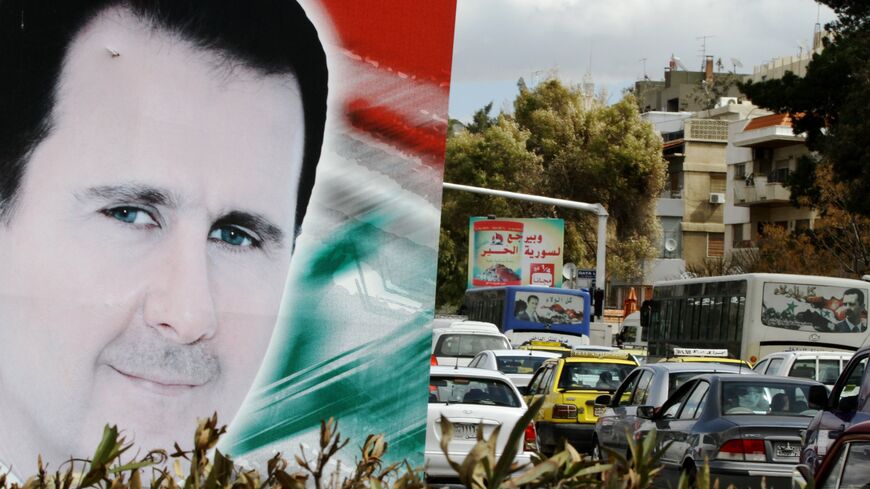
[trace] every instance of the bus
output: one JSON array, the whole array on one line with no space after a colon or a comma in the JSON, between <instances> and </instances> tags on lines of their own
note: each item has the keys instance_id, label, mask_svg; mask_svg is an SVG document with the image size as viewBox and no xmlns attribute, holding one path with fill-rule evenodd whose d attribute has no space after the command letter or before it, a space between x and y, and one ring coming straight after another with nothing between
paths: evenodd
<instances>
[{"instance_id":1,"label":"bus","mask_svg":"<svg viewBox=\"0 0 870 489\"><path fill-rule=\"evenodd\" d=\"M542 340L559 341L572 345L588 344L590 331L590 294L585 290L564 289L535 286L500 286L473 288L466 291L462 310L470 320L484 321L498 325L501 330L510 340L512 344L517 345L529 340Z\"/></svg>"},{"instance_id":2,"label":"bus","mask_svg":"<svg viewBox=\"0 0 870 489\"><path fill-rule=\"evenodd\" d=\"M748 274L687 279L654 283L652 298L641 307L641 322L647 337L650 356L669 357L674 348L724 348L733 356L755 363L762 356L787 349L829 349L856 351L868 338L866 306L870 284L860 280L815 276L754 273Z\"/></svg>"}]
</instances>

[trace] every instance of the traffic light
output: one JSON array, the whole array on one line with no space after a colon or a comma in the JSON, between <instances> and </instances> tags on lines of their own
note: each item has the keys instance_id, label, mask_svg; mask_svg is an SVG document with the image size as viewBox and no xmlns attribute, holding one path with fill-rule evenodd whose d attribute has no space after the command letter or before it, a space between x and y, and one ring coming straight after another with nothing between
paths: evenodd
<instances>
[{"instance_id":1,"label":"traffic light","mask_svg":"<svg viewBox=\"0 0 870 489\"><path fill-rule=\"evenodd\" d=\"M594 291L593 302L594 316L599 319L603 316L604 302L604 290L599 288Z\"/></svg>"}]
</instances>

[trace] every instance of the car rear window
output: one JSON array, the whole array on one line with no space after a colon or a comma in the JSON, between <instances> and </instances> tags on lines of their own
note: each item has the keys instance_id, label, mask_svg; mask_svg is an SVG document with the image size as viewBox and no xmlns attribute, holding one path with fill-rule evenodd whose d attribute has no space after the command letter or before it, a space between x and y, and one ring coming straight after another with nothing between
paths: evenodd
<instances>
[{"instance_id":1,"label":"car rear window","mask_svg":"<svg viewBox=\"0 0 870 489\"><path fill-rule=\"evenodd\" d=\"M546 358L544 357L535 357L527 355L521 356L501 356L497 357L497 369L502 372L508 374L533 374Z\"/></svg>"},{"instance_id":2,"label":"car rear window","mask_svg":"<svg viewBox=\"0 0 870 489\"><path fill-rule=\"evenodd\" d=\"M635 367L635 365L612 363L576 363L566 363L563 368L559 380L558 387L568 390L582 390L586 389L603 390L615 390L618 386Z\"/></svg>"},{"instance_id":3,"label":"car rear window","mask_svg":"<svg viewBox=\"0 0 870 489\"><path fill-rule=\"evenodd\" d=\"M445 334L440 337L436 345L434 352L436 356L473 357L478 353L485 350L511 349L509 342L503 336L453 333L455 334Z\"/></svg>"},{"instance_id":4,"label":"car rear window","mask_svg":"<svg viewBox=\"0 0 870 489\"><path fill-rule=\"evenodd\" d=\"M726 415L774 415L797 416L814 416L820 406L812 406L808 404L809 391L810 385L790 384L782 384L766 382L724 382L722 386L722 412Z\"/></svg>"},{"instance_id":5,"label":"car rear window","mask_svg":"<svg viewBox=\"0 0 870 489\"><path fill-rule=\"evenodd\" d=\"M521 401L510 386L501 380L461 377L432 376L430 380L429 389L429 403L453 403L474 404L494 406L521 407Z\"/></svg>"}]
</instances>

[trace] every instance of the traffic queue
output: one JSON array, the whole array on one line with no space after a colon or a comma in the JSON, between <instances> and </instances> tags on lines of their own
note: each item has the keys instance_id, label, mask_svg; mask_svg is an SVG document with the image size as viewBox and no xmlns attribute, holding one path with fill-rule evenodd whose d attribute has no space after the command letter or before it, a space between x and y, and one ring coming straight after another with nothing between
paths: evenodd
<instances>
[{"instance_id":1,"label":"traffic queue","mask_svg":"<svg viewBox=\"0 0 870 489\"><path fill-rule=\"evenodd\" d=\"M531 453L554 454L565 442L596 460L606 460L616 453L624 460L630 459L629 439L641 440L654 431L663 469L655 483L656 487L676 487L681 476L693 482L706 463L712 480L719 480L720 487L791 488L792 484L810 478L827 482L823 487L865 487L870 480L870 464L850 462L870 459L870 376L865 376L870 347L852 353L801 350L773 353L759 360L753 367L742 361L728 358L725 351L676 351L679 355L653 363L641 362L635 355L618 349L537 341L495 350L456 347L464 358L451 359L435 354L445 330L434 334L426 449L427 474L431 480L454 479L458 476L443 454L441 419L453 424L453 438L447 449L450 460L461 462L480 435L488 438L498 425L504 439L530 403L543 397L543 405L526 429L515 459L519 467L529 463ZM494 327L465 321L446 325L457 344L473 345L476 336L499 334Z\"/></svg>"}]
</instances>

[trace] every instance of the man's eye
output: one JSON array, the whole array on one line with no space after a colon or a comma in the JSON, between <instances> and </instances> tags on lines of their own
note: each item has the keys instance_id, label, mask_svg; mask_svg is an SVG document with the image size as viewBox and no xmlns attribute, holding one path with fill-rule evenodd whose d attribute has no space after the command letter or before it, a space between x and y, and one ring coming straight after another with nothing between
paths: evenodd
<instances>
[{"instance_id":1,"label":"man's eye","mask_svg":"<svg viewBox=\"0 0 870 489\"><path fill-rule=\"evenodd\" d=\"M209 239L218 240L232 246L245 247L259 247L261 242L250 233L241 228L234 226L222 226L212 230L209 235Z\"/></svg>"},{"instance_id":2,"label":"man's eye","mask_svg":"<svg viewBox=\"0 0 870 489\"><path fill-rule=\"evenodd\" d=\"M137 207L127 206L121 206L103 210L104 215L125 223L144 226L153 225L157 224L151 215L146 211Z\"/></svg>"}]
</instances>

